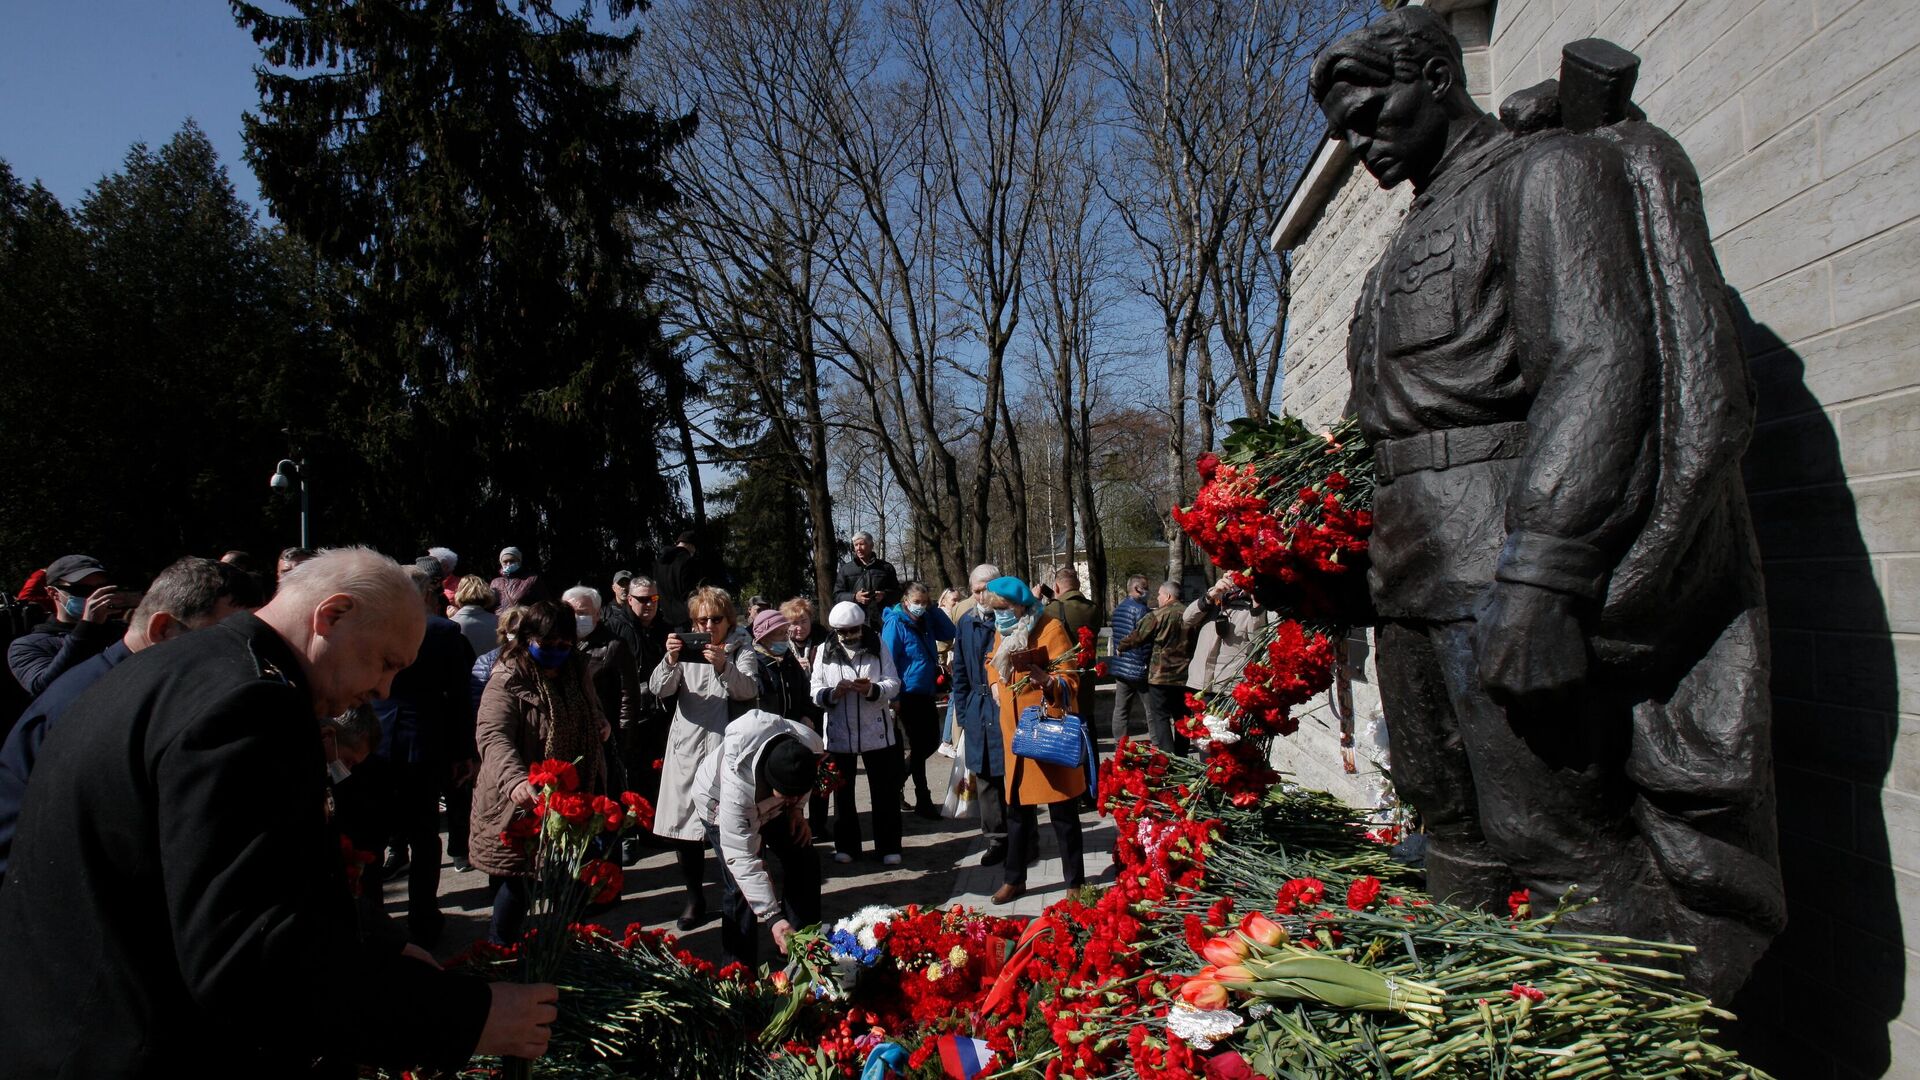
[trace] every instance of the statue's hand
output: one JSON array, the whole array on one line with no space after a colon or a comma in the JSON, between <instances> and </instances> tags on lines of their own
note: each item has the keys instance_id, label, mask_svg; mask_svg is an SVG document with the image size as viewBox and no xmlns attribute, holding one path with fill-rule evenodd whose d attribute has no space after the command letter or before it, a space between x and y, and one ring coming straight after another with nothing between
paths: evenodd
<instances>
[{"instance_id":1,"label":"statue's hand","mask_svg":"<svg viewBox=\"0 0 1920 1080\"><path fill-rule=\"evenodd\" d=\"M1575 598L1553 590L1516 582L1496 581L1478 612L1473 641L1479 677L1491 696L1506 704L1552 696L1578 687L1586 678L1588 662L1586 636L1574 612Z\"/></svg>"}]
</instances>

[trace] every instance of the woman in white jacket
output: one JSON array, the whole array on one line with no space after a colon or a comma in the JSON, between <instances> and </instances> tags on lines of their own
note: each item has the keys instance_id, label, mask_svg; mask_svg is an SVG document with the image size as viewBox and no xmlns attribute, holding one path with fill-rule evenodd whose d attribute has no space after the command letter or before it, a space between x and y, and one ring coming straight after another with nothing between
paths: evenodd
<instances>
[{"instance_id":1,"label":"woman in white jacket","mask_svg":"<svg viewBox=\"0 0 1920 1080\"><path fill-rule=\"evenodd\" d=\"M785 954L787 937L795 928L820 922L821 872L806 819L806 806L814 787L823 746L820 736L804 724L757 708L737 719L727 730L718 762L719 782L706 813L709 842L721 858L723 891L721 937L723 955L753 970L758 966L759 924L767 925L778 951Z\"/></svg>"},{"instance_id":2,"label":"woman in white jacket","mask_svg":"<svg viewBox=\"0 0 1920 1080\"><path fill-rule=\"evenodd\" d=\"M752 651L744 633L736 633L733 602L724 590L703 586L686 600L694 630L710 637L696 648L678 633L667 636L664 656L651 675L648 686L657 699L676 697L675 712L669 731L656 809L655 836L677 842L675 846L687 899L677 925L689 931L705 920L706 910L702 888L707 837L702 814L708 807L719 770L709 759L719 755L728 722L751 708L757 696L757 684L739 662L742 651Z\"/></svg>"},{"instance_id":3,"label":"woman in white jacket","mask_svg":"<svg viewBox=\"0 0 1920 1080\"><path fill-rule=\"evenodd\" d=\"M860 853L862 839L853 786L856 764L865 764L872 811L875 847L885 866L901 864L901 788L904 766L888 705L899 693L901 684L889 654L880 647L879 633L866 626L866 612L856 603L842 600L829 614L830 635L814 656L810 686L813 699L824 711L825 747L834 757L845 783L835 795L834 862L848 864Z\"/></svg>"}]
</instances>

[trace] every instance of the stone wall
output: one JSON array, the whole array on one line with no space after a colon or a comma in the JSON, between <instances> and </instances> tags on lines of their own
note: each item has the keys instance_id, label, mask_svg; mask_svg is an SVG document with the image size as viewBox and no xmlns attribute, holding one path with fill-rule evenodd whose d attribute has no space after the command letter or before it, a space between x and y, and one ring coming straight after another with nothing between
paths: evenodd
<instances>
[{"instance_id":1,"label":"stone wall","mask_svg":"<svg viewBox=\"0 0 1920 1080\"><path fill-rule=\"evenodd\" d=\"M1704 180L1706 207L1723 269L1746 306L1745 338L1760 398L1760 421L1747 461L1747 480L1767 574L1773 632L1775 736L1782 850L1792 922L1735 1006L1743 1018L1729 1036L1779 1077L1920 1076L1920 788L1920 4L1912 0L1502 0L1496 5L1454 2L1445 7L1491 9L1486 67L1494 100L1555 74L1564 42L1599 35L1637 52L1644 60L1636 100L1687 147ZM1386 230L1382 198L1363 174L1346 177L1295 250L1297 331L1290 331L1284 407L1322 422L1337 411L1345 392L1340 349L1356 279L1377 255ZM1284 752L1325 757L1309 740Z\"/></svg>"}]
</instances>

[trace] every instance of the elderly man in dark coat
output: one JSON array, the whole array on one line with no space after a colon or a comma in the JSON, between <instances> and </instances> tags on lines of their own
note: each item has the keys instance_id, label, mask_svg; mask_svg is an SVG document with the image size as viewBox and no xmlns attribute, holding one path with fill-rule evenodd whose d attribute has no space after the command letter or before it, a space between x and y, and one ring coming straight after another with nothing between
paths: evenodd
<instances>
[{"instance_id":1,"label":"elderly man in dark coat","mask_svg":"<svg viewBox=\"0 0 1920 1080\"><path fill-rule=\"evenodd\" d=\"M976 604L957 619L949 688L963 736L966 765L975 777L975 794L980 807L982 831L989 843L980 865L996 865L1005 859L1007 851L1007 829L1002 775L1004 771L997 703L984 671L996 634L993 612L984 602L987 582L1000 576L998 568L984 563L970 574Z\"/></svg>"},{"instance_id":2,"label":"elderly man in dark coat","mask_svg":"<svg viewBox=\"0 0 1920 1080\"><path fill-rule=\"evenodd\" d=\"M1570 890L1593 903L1566 913L1560 926L1690 942L1700 948L1686 963L1694 986L1724 1002L1785 921L1773 820L1765 606L1738 463L1753 425L1753 397L1726 290L1709 244L1697 176L1676 142L1640 119L1628 101L1638 60L1604 41L1574 42L1560 80L1515 95L1500 111L1513 129L1481 111L1467 93L1460 45L1430 9L1402 8L1341 39L1316 61L1309 83L1333 127L1385 188L1409 181L1416 198L1361 290L1349 337L1354 412L1375 452L1378 481L1369 585L1377 612L1381 691L1394 746L1393 782L1429 828L1428 878L1435 894L1491 906L1515 883L1548 906Z\"/></svg>"},{"instance_id":3,"label":"elderly man in dark coat","mask_svg":"<svg viewBox=\"0 0 1920 1080\"><path fill-rule=\"evenodd\" d=\"M13 1080L47 1077L354 1075L355 1064L458 1066L475 1052L535 1057L544 1051L556 991L447 975L415 948L374 944L358 938L331 812L319 722L380 695L413 659L425 620L417 591L392 561L363 548L324 552L289 574L268 606L127 659L78 699L48 739L28 789L10 870L0 893L0 1075Z\"/></svg>"}]
</instances>

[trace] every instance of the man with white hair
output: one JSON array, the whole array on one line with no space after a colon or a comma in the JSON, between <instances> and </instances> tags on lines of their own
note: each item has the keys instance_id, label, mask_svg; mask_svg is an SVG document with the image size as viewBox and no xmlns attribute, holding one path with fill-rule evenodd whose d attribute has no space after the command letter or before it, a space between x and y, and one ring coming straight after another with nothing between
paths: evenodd
<instances>
[{"instance_id":1,"label":"man with white hair","mask_svg":"<svg viewBox=\"0 0 1920 1080\"><path fill-rule=\"evenodd\" d=\"M963 745L967 768L974 774L976 796L981 812L981 829L989 844L980 865L996 865L1004 860L1008 848L1003 785L1000 778L1004 771L998 704L984 672L996 634L993 611L985 604L986 583L1002 575L994 564L982 564L974 568L969 577L973 606L956 619L950 692L957 723L964 734Z\"/></svg>"},{"instance_id":2,"label":"man with white hair","mask_svg":"<svg viewBox=\"0 0 1920 1080\"><path fill-rule=\"evenodd\" d=\"M557 992L551 985L490 984L441 972L421 952L359 939L338 845L328 824L327 771L317 723L387 693L395 675L413 662L426 622L420 594L398 565L370 549L335 549L293 569L267 606L129 657L73 703L35 766L0 903L0 954L7 958L7 978L0 982L0 1074L11 1078L156 1075L313 1075L318 1060L349 1076L355 1064L455 1068L475 1053L535 1057L546 1048Z\"/></svg>"}]
</instances>

